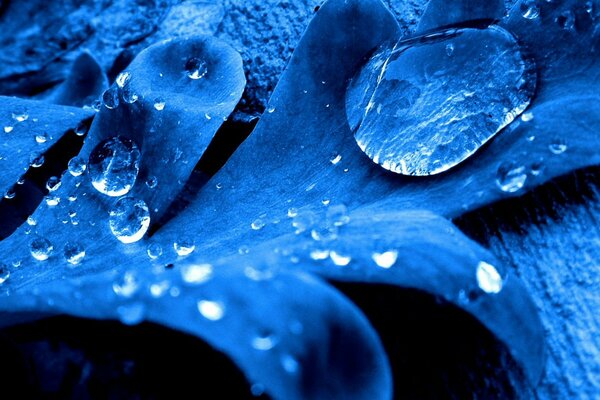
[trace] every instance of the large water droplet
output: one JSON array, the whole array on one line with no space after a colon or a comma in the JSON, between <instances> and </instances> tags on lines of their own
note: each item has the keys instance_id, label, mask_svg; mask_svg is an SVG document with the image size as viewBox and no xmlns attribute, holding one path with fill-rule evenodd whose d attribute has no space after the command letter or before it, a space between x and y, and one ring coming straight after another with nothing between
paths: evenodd
<instances>
[{"instance_id":1,"label":"large water droplet","mask_svg":"<svg viewBox=\"0 0 600 400\"><path fill-rule=\"evenodd\" d=\"M512 162L506 162L501 164L497 171L496 184L503 192L514 193L523 188L527 179L527 169L523 166L517 165Z\"/></svg>"},{"instance_id":2,"label":"large water droplet","mask_svg":"<svg viewBox=\"0 0 600 400\"><path fill-rule=\"evenodd\" d=\"M221 302L205 300L201 300L197 302L197 306L198 310L202 316L209 320L213 321L217 321L223 318L225 311L225 307Z\"/></svg>"},{"instance_id":3,"label":"large water droplet","mask_svg":"<svg viewBox=\"0 0 600 400\"><path fill-rule=\"evenodd\" d=\"M53 251L53 246L50 241L42 237L37 237L30 242L30 250L31 254L36 260L43 261L47 260L50 256Z\"/></svg>"},{"instance_id":4,"label":"large water droplet","mask_svg":"<svg viewBox=\"0 0 600 400\"><path fill-rule=\"evenodd\" d=\"M89 173L92 184L99 192L109 196L117 197L127 194L131 189L135 183L139 169L140 152L137 146L132 140L121 137L113 137L98 144L91 154L88 162Z\"/></svg>"},{"instance_id":5,"label":"large water droplet","mask_svg":"<svg viewBox=\"0 0 600 400\"><path fill-rule=\"evenodd\" d=\"M477 267L476 274L477 281L480 288L486 293L495 294L499 293L502 289L503 283L502 278L494 266L484 261L480 261Z\"/></svg>"},{"instance_id":6,"label":"large water droplet","mask_svg":"<svg viewBox=\"0 0 600 400\"><path fill-rule=\"evenodd\" d=\"M347 117L359 146L374 162L386 169L400 174L421 176L441 173L464 161L526 109L534 92L536 79L534 65L525 59L514 37L502 28L494 27L485 29L452 29L400 42L393 46L384 45L351 81L346 96ZM450 40L453 46L452 57L448 57L446 46Z\"/></svg>"},{"instance_id":7,"label":"large water droplet","mask_svg":"<svg viewBox=\"0 0 600 400\"><path fill-rule=\"evenodd\" d=\"M139 241L144 236L148 229L150 224L150 215L148 207L143 200L138 200L130 197L120 198L110 212L109 224L112 232L117 239L123 243L131 243Z\"/></svg>"}]
</instances>

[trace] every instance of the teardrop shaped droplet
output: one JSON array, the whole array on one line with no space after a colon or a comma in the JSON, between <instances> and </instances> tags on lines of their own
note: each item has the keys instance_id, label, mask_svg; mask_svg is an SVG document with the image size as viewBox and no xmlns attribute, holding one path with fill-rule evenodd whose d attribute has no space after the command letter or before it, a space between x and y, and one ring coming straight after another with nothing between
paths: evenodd
<instances>
[{"instance_id":1,"label":"teardrop shaped droplet","mask_svg":"<svg viewBox=\"0 0 600 400\"><path fill-rule=\"evenodd\" d=\"M452 29L396 43L393 47L389 44L384 45L351 81L346 96L347 117L359 147L376 163L388 170L401 174L423 176L441 173L464 161L526 109L534 93L536 80L534 64L525 58L515 38L499 26L485 29ZM447 46L450 41L453 47L452 56L448 57Z\"/></svg>"},{"instance_id":2,"label":"teardrop shaped droplet","mask_svg":"<svg viewBox=\"0 0 600 400\"><path fill-rule=\"evenodd\" d=\"M148 229L150 224L150 215L148 207L143 200L138 200L130 197L126 197L120 199L111 210L109 222L110 228L115 237L120 241L125 244L137 242L144 236Z\"/></svg>"},{"instance_id":3,"label":"teardrop shaped droplet","mask_svg":"<svg viewBox=\"0 0 600 400\"><path fill-rule=\"evenodd\" d=\"M95 189L104 194L109 196L116 197L127 194L131 189L135 183L139 170L140 152L136 144L131 139L120 137L113 137L98 144L92 152L90 156L88 165L90 178Z\"/></svg>"}]
</instances>

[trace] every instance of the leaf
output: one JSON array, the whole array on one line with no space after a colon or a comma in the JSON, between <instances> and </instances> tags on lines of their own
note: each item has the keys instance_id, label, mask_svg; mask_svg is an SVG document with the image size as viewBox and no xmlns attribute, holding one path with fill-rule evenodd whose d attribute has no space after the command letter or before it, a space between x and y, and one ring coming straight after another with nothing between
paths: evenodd
<instances>
[{"instance_id":1,"label":"leaf","mask_svg":"<svg viewBox=\"0 0 600 400\"><path fill-rule=\"evenodd\" d=\"M424 13L420 20L417 28L417 32L421 33L426 31L453 25L482 20L500 20L504 15L505 8L503 0L490 0L486 1L470 0L430 0Z\"/></svg>"}]
</instances>

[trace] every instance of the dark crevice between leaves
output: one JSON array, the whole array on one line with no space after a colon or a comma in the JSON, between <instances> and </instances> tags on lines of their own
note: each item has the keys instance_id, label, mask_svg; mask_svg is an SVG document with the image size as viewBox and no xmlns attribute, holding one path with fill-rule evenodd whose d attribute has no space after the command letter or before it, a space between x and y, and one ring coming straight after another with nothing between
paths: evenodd
<instances>
[{"instance_id":1,"label":"dark crevice between leaves","mask_svg":"<svg viewBox=\"0 0 600 400\"><path fill-rule=\"evenodd\" d=\"M489 239L495 235L499 229L507 232L523 234L524 226L531 224L539 226L547 223L548 219L558 222L564 218L564 208L588 205L598 198L598 188L600 188L600 167L589 167L552 180L520 197L503 200L485 208L468 213L455 220L455 224L469 237L485 246L489 245Z\"/></svg>"},{"instance_id":2,"label":"dark crevice between leaves","mask_svg":"<svg viewBox=\"0 0 600 400\"><path fill-rule=\"evenodd\" d=\"M236 120L228 120L220 127L215 136L197 164L182 190L177 196L163 216L157 222L153 223L148 234L151 236L180 213L191 203L208 180L222 168L230 157L244 140L249 136L258 122L258 118L248 122Z\"/></svg>"},{"instance_id":3,"label":"dark crevice between leaves","mask_svg":"<svg viewBox=\"0 0 600 400\"><path fill-rule=\"evenodd\" d=\"M489 399L493 398L512 399L533 399L533 393L521 370L512 359L504 346L496 340L490 332L470 314L443 300L417 290L400 289L386 285L370 285L350 283L338 283L334 285L352 299L365 313L381 337L392 367L394 386L394 399Z\"/></svg>"},{"instance_id":4,"label":"dark crevice between leaves","mask_svg":"<svg viewBox=\"0 0 600 400\"><path fill-rule=\"evenodd\" d=\"M496 19L476 19L474 20L464 21L441 26L436 28L425 30L427 31L420 32L416 35L419 36L426 35L445 30L450 29L464 29L468 28L477 29L485 29L489 27L494 24L500 21ZM409 39L410 37L405 38Z\"/></svg>"},{"instance_id":5,"label":"dark crevice between leaves","mask_svg":"<svg viewBox=\"0 0 600 400\"><path fill-rule=\"evenodd\" d=\"M69 131L61 138L44 154L44 162L42 166L37 168L30 167L26 173L22 176L23 184L14 184L15 197L9 199L4 198L0 199L0 233L0 241L12 234L17 228L23 224L39 205L47 194L46 184L49 178L53 176L60 177L67 168L68 162L80 152L84 137L79 136L73 131ZM89 127L91 119L85 122Z\"/></svg>"},{"instance_id":6,"label":"dark crevice between leaves","mask_svg":"<svg viewBox=\"0 0 600 400\"><path fill-rule=\"evenodd\" d=\"M129 327L116 322L91 320L68 317L53 317L41 321L10 327L0 331L0 373L5 393L20 393L20 398L38 398L55 399L64 398L159 399L188 398L192 395L205 398L258 399L266 396L253 397L249 384L242 373L227 356L215 350L203 341L193 336L150 323Z\"/></svg>"}]
</instances>

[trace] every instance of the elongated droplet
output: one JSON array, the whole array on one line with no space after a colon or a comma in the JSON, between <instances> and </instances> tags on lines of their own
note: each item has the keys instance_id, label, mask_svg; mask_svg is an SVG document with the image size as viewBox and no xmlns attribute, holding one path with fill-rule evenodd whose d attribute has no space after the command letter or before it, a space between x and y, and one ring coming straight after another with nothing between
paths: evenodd
<instances>
[{"instance_id":1,"label":"elongated droplet","mask_svg":"<svg viewBox=\"0 0 600 400\"><path fill-rule=\"evenodd\" d=\"M397 43L393 46L385 44L351 81L346 96L347 117L359 147L376 163L386 169L400 174L421 176L438 174L455 166L469 157L526 109L534 93L536 78L534 65L525 59L515 38L501 27L483 29L452 29ZM447 54L448 42L453 46L452 57Z\"/></svg>"},{"instance_id":2,"label":"elongated droplet","mask_svg":"<svg viewBox=\"0 0 600 400\"><path fill-rule=\"evenodd\" d=\"M481 290L487 293L494 294L499 293L502 289L503 283L502 278L494 266L484 261L480 261L477 267L476 276L478 284Z\"/></svg>"},{"instance_id":3,"label":"elongated droplet","mask_svg":"<svg viewBox=\"0 0 600 400\"><path fill-rule=\"evenodd\" d=\"M131 189L136 181L139 169L140 152L137 146L132 140L121 137L113 137L98 144L90 156L88 165L90 178L95 189L104 194L109 196L116 197L127 194Z\"/></svg>"},{"instance_id":4,"label":"elongated droplet","mask_svg":"<svg viewBox=\"0 0 600 400\"><path fill-rule=\"evenodd\" d=\"M117 239L123 243L131 243L139 241L144 236L148 229L150 224L150 215L148 207L143 200L138 200L130 197L126 197L119 200L111 210L110 213L109 225L112 232Z\"/></svg>"}]
</instances>

